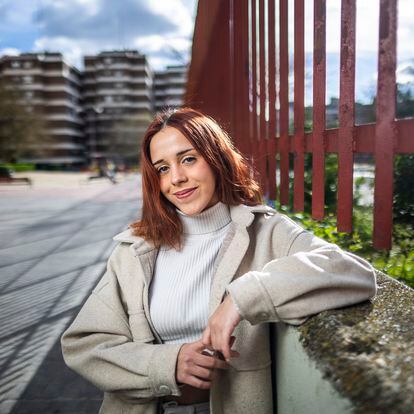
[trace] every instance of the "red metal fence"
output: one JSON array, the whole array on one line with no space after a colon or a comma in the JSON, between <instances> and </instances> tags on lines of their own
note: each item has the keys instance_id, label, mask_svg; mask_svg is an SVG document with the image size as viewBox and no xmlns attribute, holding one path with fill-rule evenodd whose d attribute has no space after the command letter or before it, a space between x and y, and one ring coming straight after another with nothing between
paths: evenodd
<instances>
[{"instance_id":1,"label":"red metal fence","mask_svg":"<svg viewBox=\"0 0 414 414\"><path fill-rule=\"evenodd\" d=\"M230 132L237 146L254 164L259 173L264 192L274 201L278 195L281 204L289 203L289 153L294 155L293 201L294 209L300 212L304 207L304 159L306 153L312 153L312 217L321 220L324 214L325 153L338 153L338 230L352 232L354 153L371 153L375 159L374 217L373 241L376 248L387 249L391 248L392 230L393 167L394 154L414 153L414 119L396 119L396 58L397 0L380 0L378 71L376 107L376 124L355 125L355 46L356 0L341 0L341 18L339 128L326 130L325 114L326 54L326 0L314 0L313 95L312 133L305 133L305 112L304 91L305 87L304 0L294 0L294 134L289 136L289 97L288 0L199 0L186 101L187 105L199 108L219 120ZM280 173L280 185L276 186L276 169Z\"/></svg>"}]
</instances>

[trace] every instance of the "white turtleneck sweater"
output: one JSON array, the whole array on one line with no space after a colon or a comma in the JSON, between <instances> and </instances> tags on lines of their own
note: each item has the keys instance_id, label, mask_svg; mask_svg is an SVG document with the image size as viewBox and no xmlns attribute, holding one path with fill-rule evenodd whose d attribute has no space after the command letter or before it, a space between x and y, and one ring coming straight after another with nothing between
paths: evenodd
<instances>
[{"instance_id":1,"label":"white turtleneck sweater","mask_svg":"<svg viewBox=\"0 0 414 414\"><path fill-rule=\"evenodd\" d=\"M195 216L188 216L177 210L183 225L183 245L180 251L164 247L160 248L157 258L149 295L151 319L157 332L160 336L163 342L169 344L191 342L200 339L208 321L208 306L215 261L228 229L231 222L229 207L220 202L212 207Z\"/></svg>"}]
</instances>

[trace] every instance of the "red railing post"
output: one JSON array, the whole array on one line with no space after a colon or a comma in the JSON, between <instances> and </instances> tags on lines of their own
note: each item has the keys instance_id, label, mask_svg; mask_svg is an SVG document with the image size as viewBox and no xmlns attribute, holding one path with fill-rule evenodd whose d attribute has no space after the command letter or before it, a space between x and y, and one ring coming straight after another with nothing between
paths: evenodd
<instances>
[{"instance_id":1,"label":"red railing post","mask_svg":"<svg viewBox=\"0 0 414 414\"><path fill-rule=\"evenodd\" d=\"M312 152L313 156L312 187L312 217L320 221L324 216L324 211L325 193L324 195L325 163L325 115L326 62L326 0L314 0L314 44L313 67L313 129Z\"/></svg>"},{"instance_id":2,"label":"red railing post","mask_svg":"<svg viewBox=\"0 0 414 414\"><path fill-rule=\"evenodd\" d=\"M258 167L258 162L260 154L258 148L258 118L257 114L258 96L257 73L257 25L256 0L251 0L251 52L252 56L251 65L251 70L252 74L251 79L252 102L251 109L251 134L252 154L253 164L256 171L260 173L260 169Z\"/></svg>"},{"instance_id":3,"label":"red railing post","mask_svg":"<svg viewBox=\"0 0 414 414\"><path fill-rule=\"evenodd\" d=\"M234 34L233 38L234 46L234 61L235 71L233 91L234 96L233 103L233 134L232 138L244 156L248 157L250 153L249 136L249 101L249 63L248 50L249 46L248 41L248 0L238 0L236 6L233 1L233 5L232 9L233 17L233 26Z\"/></svg>"},{"instance_id":4,"label":"red railing post","mask_svg":"<svg viewBox=\"0 0 414 414\"><path fill-rule=\"evenodd\" d=\"M304 160L305 140L304 129L304 80L305 76L304 29L304 0L295 0L294 39L294 200L293 205L295 211L304 211Z\"/></svg>"},{"instance_id":5,"label":"red railing post","mask_svg":"<svg viewBox=\"0 0 414 414\"><path fill-rule=\"evenodd\" d=\"M393 172L394 150L396 142L395 116L396 112L396 32L397 10L396 0L380 0L380 9L379 41L378 62L378 73L376 119L375 154L375 179L374 202L374 247L380 249L390 249L392 242L392 217L393 195Z\"/></svg>"},{"instance_id":6,"label":"red railing post","mask_svg":"<svg viewBox=\"0 0 414 414\"><path fill-rule=\"evenodd\" d=\"M269 39L268 43L269 51L269 111L268 136L268 164L269 172L268 170L269 177L268 181L269 187L269 200L276 200L277 195L276 174L276 75L276 44L275 21L275 0L268 0L268 33Z\"/></svg>"},{"instance_id":7,"label":"red railing post","mask_svg":"<svg viewBox=\"0 0 414 414\"><path fill-rule=\"evenodd\" d=\"M258 0L259 4L259 95L259 153L260 155L258 168L260 172L261 181L261 185L264 195L268 194L267 156L267 124L265 115L266 109L266 60L265 37L265 15L264 0Z\"/></svg>"},{"instance_id":8,"label":"red railing post","mask_svg":"<svg viewBox=\"0 0 414 414\"><path fill-rule=\"evenodd\" d=\"M287 0L280 0L279 24L280 28L280 134L279 143L280 165L280 203L284 205L289 205L289 99L288 95L289 69L288 44L288 4Z\"/></svg>"},{"instance_id":9,"label":"red railing post","mask_svg":"<svg viewBox=\"0 0 414 414\"><path fill-rule=\"evenodd\" d=\"M355 32L356 10L356 0L342 0L341 11L341 33L340 84L339 115L338 146L338 197L337 220L337 227L339 231L352 232L353 192L353 162L354 140L354 115L355 99L354 95L355 81Z\"/></svg>"}]
</instances>

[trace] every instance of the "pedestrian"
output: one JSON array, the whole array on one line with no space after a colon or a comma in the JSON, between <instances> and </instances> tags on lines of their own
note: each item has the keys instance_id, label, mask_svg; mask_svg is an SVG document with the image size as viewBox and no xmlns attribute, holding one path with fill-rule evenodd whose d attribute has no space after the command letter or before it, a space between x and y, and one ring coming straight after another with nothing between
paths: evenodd
<instances>
[{"instance_id":1,"label":"pedestrian","mask_svg":"<svg viewBox=\"0 0 414 414\"><path fill-rule=\"evenodd\" d=\"M364 260L320 239L305 231L285 216L262 204L260 189L247 163L231 142L229 137L214 120L193 109L184 108L157 115L147 130L142 143L142 183L143 203L142 218L114 238L119 242L109 260L106 272L62 338L63 355L68 365L105 392L101 413L246 413L267 414L272 412L271 361L268 322L300 324L310 316L327 309L351 305L366 300L376 293L374 269Z\"/></svg>"}]
</instances>

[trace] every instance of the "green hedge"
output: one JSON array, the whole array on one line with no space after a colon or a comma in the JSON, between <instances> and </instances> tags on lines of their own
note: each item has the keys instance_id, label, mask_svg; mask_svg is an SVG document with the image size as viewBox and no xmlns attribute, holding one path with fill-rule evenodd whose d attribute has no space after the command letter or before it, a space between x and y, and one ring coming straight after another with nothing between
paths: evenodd
<instances>
[{"instance_id":1,"label":"green hedge","mask_svg":"<svg viewBox=\"0 0 414 414\"><path fill-rule=\"evenodd\" d=\"M360 256L366 259L377 269L393 277L414 288L414 226L410 224L395 223L393 231L393 248L390 252L376 250L372 246L372 217L371 212L359 207L354 210L354 230L352 234L338 232L336 226L336 217L331 213L325 217L322 221L316 221L311 218L310 214L306 213L294 213L287 207L279 205L278 210L286 214L296 221L303 227L326 241L337 244L344 249Z\"/></svg>"},{"instance_id":2,"label":"green hedge","mask_svg":"<svg viewBox=\"0 0 414 414\"><path fill-rule=\"evenodd\" d=\"M14 164L8 163L3 163L5 164L0 164L1 167L3 167L11 169L12 171L19 172L35 171L35 166L34 164L24 163L18 163Z\"/></svg>"}]
</instances>

